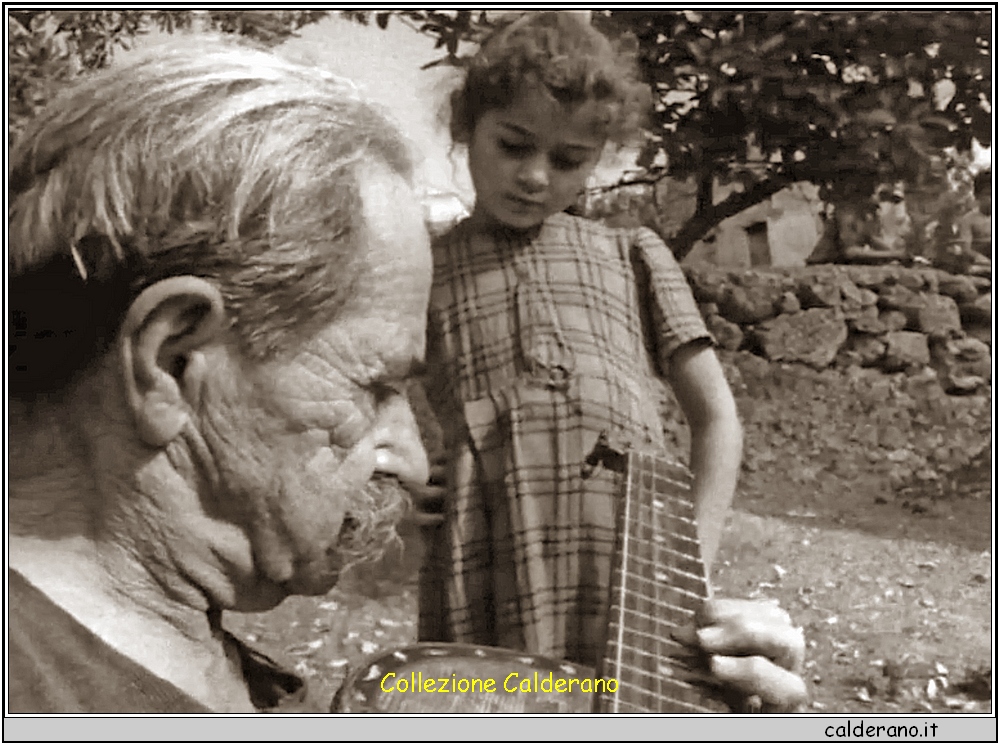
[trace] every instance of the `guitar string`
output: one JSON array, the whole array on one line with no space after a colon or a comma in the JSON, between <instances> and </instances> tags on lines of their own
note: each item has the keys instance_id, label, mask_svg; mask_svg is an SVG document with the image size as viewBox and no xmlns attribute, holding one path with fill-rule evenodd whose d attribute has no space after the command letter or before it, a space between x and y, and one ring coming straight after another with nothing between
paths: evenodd
<instances>
[{"instance_id":1,"label":"guitar string","mask_svg":"<svg viewBox=\"0 0 1000 745\"><path fill-rule=\"evenodd\" d=\"M655 637L651 634L636 631L632 631L627 634L638 641L635 646L629 644L628 641L624 642L627 648L634 651L634 656L642 655L655 660L656 653L649 651L649 642L639 644L639 637L655 641ZM678 642L671 640L664 640L664 644L669 644L677 650L677 654L670 659L680 662L681 666L688 667L684 660L684 654L690 655L690 650L686 647Z\"/></svg>"},{"instance_id":2,"label":"guitar string","mask_svg":"<svg viewBox=\"0 0 1000 745\"><path fill-rule=\"evenodd\" d=\"M654 525L654 558L656 566L668 577L672 574L679 575L683 579L686 573L676 567L675 554L690 555L675 550L674 546L683 545L688 536L679 532L678 528L694 531L692 551L698 557L697 526L685 513L689 509L690 501L674 498L668 491L666 499L659 500L661 507L656 513ZM666 490L663 486L677 486L676 482L670 479L663 473L664 467L662 462L656 461L653 468L657 494L663 494ZM690 670L674 654L668 657L670 668L680 666L684 669ZM675 690L677 686L693 688L676 677L672 668L669 673ZM663 600L663 583L657 582L654 591L659 602ZM684 597L690 593L676 581L671 584L673 591L680 591ZM686 606L682 617L689 618L694 615L691 608ZM690 496L689 485L685 484L685 493ZM698 602L701 598L694 594L693 601ZM671 551L666 551L668 543ZM667 676L661 672L660 678ZM661 654L661 661L666 656ZM662 650L662 643L658 643Z\"/></svg>"},{"instance_id":3,"label":"guitar string","mask_svg":"<svg viewBox=\"0 0 1000 745\"><path fill-rule=\"evenodd\" d=\"M630 527L629 533L633 540L630 545L629 560L623 566L625 573L625 581L630 584L628 596L638 603L642 616L652 619L653 636L655 637L656 621L653 611L653 599L644 593L634 595L632 586L637 581L645 584L648 579L644 573L649 571L648 562L643 560L649 543L646 533L650 524L648 491L645 482L646 470L643 456L633 451L629 456L631 466L629 471L634 481L632 492L633 498L629 518L635 522ZM627 660L625 670L635 671L644 679L656 679L653 661L647 655L639 655L635 649L628 649L628 654L622 657ZM655 694L649 685L639 685L640 695L640 705L650 708L656 704L650 697ZM623 634L623 642L627 648L631 647Z\"/></svg>"},{"instance_id":4,"label":"guitar string","mask_svg":"<svg viewBox=\"0 0 1000 745\"><path fill-rule=\"evenodd\" d=\"M688 595L694 595L700 598L705 594L706 584L704 577L685 570L664 566L658 567L654 562L635 557L635 566L642 566L653 569L654 575L652 580L633 575L634 580L665 584L671 586L676 583L678 591ZM620 571L616 570L613 575L616 580L623 575Z\"/></svg>"},{"instance_id":5,"label":"guitar string","mask_svg":"<svg viewBox=\"0 0 1000 745\"><path fill-rule=\"evenodd\" d=\"M622 527L627 529L621 530L621 554L619 566L626 568L629 551L629 530L628 532L630 506L632 497L632 468L627 468L622 508ZM624 571L619 584L619 628L616 649L615 679L621 679L624 625L623 620L623 614L625 606L625 595L626 575ZM620 710L620 686L616 686L612 707L612 711L617 714ZM631 466L631 454L627 463Z\"/></svg>"},{"instance_id":6,"label":"guitar string","mask_svg":"<svg viewBox=\"0 0 1000 745\"><path fill-rule=\"evenodd\" d=\"M653 500L653 492L645 487L645 484L640 484L640 513L643 517L642 522L645 528L638 531L640 542L639 548L645 549L644 553L635 552L635 558L641 561L642 573L639 580L645 584L654 579L648 574L656 571L645 561L650 545L649 537L655 537L655 520ZM662 698L662 676L658 674L659 661L662 657L662 650L660 640L661 625L660 614L652 612L657 603L659 594L657 590L655 596L644 600L644 604L649 607L650 613L653 617L652 624L653 634L656 638L655 643L656 656L652 658L646 655L640 655L649 667L649 673L656 682L656 688L655 695L658 699ZM644 456L636 456L642 463L643 467L639 469L643 474L648 473L648 465Z\"/></svg>"},{"instance_id":7,"label":"guitar string","mask_svg":"<svg viewBox=\"0 0 1000 745\"><path fill-rule=\"evenodd\" d=\"M659 557L656 553L659 543L656 539L660 528L658 511L656 507L657 503L664 504L656 499L656 482L654 473L654 488L646 492L646 499L649 503L649 524L652 533L653 561L653 566L647 566L645 570L653 572L654 607L661 606L660 584L655 581ZM656 641L656 658L650 661L656 676L656 693L659 700L663 700L663 676L660 672L660 665L663 658L663 629L662 614L656 613L655 625Z\"/></svg>"},{"instance_id":8,"label":"guitar string","mask_svg":"<svg viewBox=\"0 0 1000 745\"><path fill-rule=\"evenodd\" d=\"M681 699L684 694L688 695L700 693L699 687L681 680L677 680L674 687L676 695L662 694L658 694L647 689L646 692L653 698L660 700L676 700ZM618 684L627 688L642 688L644 687L632 681L626 680Z\"/></svg>"},{"instance_id":9,"label":"guitar string","mask_svg":"<svg viewBox=\"0 0 1000 745\"><path fill-rule=\"evenodd\" d=\"M656 605L673 609L674 605L665 601L668 578L674 575L674 581L670 585L670 595L680 594L684 602L679 620L692 617L694 613L691 603L700 601L704 597L677 584L685 579L696 579L698 591L706 591L704 580L677 569L674 560L679 554L689 558L689 553L674 550L673 546L688 543L696 558L698 554L697 528L692 516L685 513L694 511L690 501L676 496L670 492L682 487L689 494L689 484L672 477L665 472L668 466L663 459L647 456L649 464L643 471L651 476L652 489L646 492L650 500L652 543L652 563L645 569L653 571L653 589ZM664 617L676 617L676 613L656 613L656 644L658 653L657 684L660 695L668 675L672 686L683 682L674 678L673 665L684 666L674 655L664 654ZM667 671L662 670L659 665L667 665ZM670 544L669 555L665 545ZM693 531L693 536L684 534ZM678 643L675 648L682 649Z\"/></svg>"},{"instance_id":10,"label":"guitar string","mask_svg":"<svg viewBox=\"0 0 1000 745\"><path fill-rule=\"evenodd\" d=\"M664 675L660 673L660 664L664 656L663 645L663 614L655 611L663 607L661 596L661 583L656 581L657 564L655 552L658 523L656 512L656 491L649 487L659 485L648 456L636 454L635 457L639 482L636 486L639 524L634 532L632 560L633 577L638 581L633 584L631 597L638 597L642 609L636 616L646 619L645 627L651 629L652 643L655 655L641 654L640 658L649 679L655 682L655 692L648 689L647 694L656 696L656 700L663 700ZM653 595L643 592L635 592L638 586L647 587L651 582L653 586Z\"/></svg>"},{"instance_id":11,"label":"guitar string","mask_svg":"<svg viewBox=\"0 0 1000 745\"><path fill-rule=\"evenodd\" d=\"M691 617L694 613L693 605L707 596L707 583L702 571L697 575L676 566L679 562L697 571L700 563L692 503L669 492L680 488L689 493L687 470L682 479L664 472L665 468L684 468L659 457L629 452L623 490L620 555L618 559L619 601L610 608L618 618L614 655L615 676L620 682L613 699L612 710L619 713L623 708L658 711L652 703L644 709L622 699L620 692L623 687L633 689L656 700L691 705L664 694L664 683L697 693L697 689L685 681L669 677L661 671L661 661L666 659L682 670L692 670L679 659L664 654L664 644L668 643L682 652L685 648L664 633L665 617ZM625 673L656 679L657 690L628 680ZM656 649L655 655L629 642L641 636L651 639ZM698 593L666 582L672 574L678 580L695 581ZM646 629L652 624L653 634L637 631L628 619L644 621ZM664 594L668 589L671 595L680 595L681 605L666 602ZM644 610L628 607L629 597ZM643 591L650 583L654 594ZM669 565L664 565L665 555L671 556ZM707 708L694 707L699 711L713 711ZM673 527L665 529L664 522ZM646 557L652 551L652 559Z\"/></svg>"},{"instance_id":12,"label":"guitar string","mask_svg":"<svg viewBox=\"0 0 1000 745\"><path fill-rule=\"evenodd\" d=\"M636 656L636 649L626 642L627 629L632 624L625 624L628 618L655 621L653 613L640 611L629 615L628 600L642 607L652 600L654 607L659 605L655 598L651 598L645 593L632 594L631 581L637 579L636 570L650 569L648 561L640 561L636 567L631 566L634 559L642 558L634 556L633 545L638 545L642 537L640 528L644 503L644 481L646 477L645 465L633 451L627 455L627 467L628 482L626 487L624 539L619 586L623 589L617 614L619 619L617 653L618 657L617 676L622 683L628 683L625 673L632 671L642 673L634 665L626 664L624 659L627 652L630 659ZM643 695L650 693L644 685L629 685ZM621 698L616 689L616 712L621 710ZM639 702L641 708L648 710L651 706L645 699ZM656 660L660 657L660 650L654 634L654 642L657 647ZM657 694L663 695L658 689Z\"/></svg>"},{"instance_id":13,"label":"guitar string","mask_svg":"<svg viewBox=\"0 0 1000 745\"><path fill-rule=\"evenodd\" d=\"M682 587L667 587L676 597L683 598L684 603L672 603L668 601L659 602L654 598L636 589L635 597L644 601L648 601L658 608L679 608L689 612L693 612L689 605L692 600L695 601L701 600L703 596L699 593L686 590ZM653 585L662 587L664 583L633 576L631 578L637 583L641 580ZM625 610L636 610L630 606L626 606Z\"/></svg>"},{"instance_id":14,"label":"guitar string","mask_svg":"<svg viewBox=\"0 0 1000 745\"><path fill-rule=\"evenodd\" d=\"M697 580L699 584L704 584L704 579L703 575L684 570L672 564L667 564L662 568L668 572ZM664 548L660 542L656 542L658 543L657 549L665 554L671 554L673 558L685 556L680 552ZM635 561L642 562L648 561L641 557L635 557ZM655 560L648 563L655 564Z\"/></svg>"},{"instance_id":15,"label":"guitar string","mask_svg":"<svg viewBox=\"0 0 1000 745\"><path fill-rule=\"evenodd\" d=\"M655 630L651 631L642 631L629 628L626 631L624 636L641 637L651 640L657 639ZM651 621L655 621L655 617L645 616ZM682 647L684 646L677 642L678 646Z\"/></svg>"},{"instance_id":16,"label":"guitar string","mask_svg":"<svg viewBox=\"0 0 1000 745\"><path fill-rule=\"evenodd\" d=\"M644 490L644 496L648 502L650 515L649 524L651 540L647 540L647 553L651 550L652 556L644 561L643 569L652 575L644 577L644 585L652 582L654 608L663 608L661 584L655 581L656 574L661 565L658 553L660 523L657 505L666 503L656 498L658 482L655 474L647 458L643 458L643 476L652 475L650 489ZM664 698L663 688L664 676L661 672L660 667L664 658L662 613L656 613L653 621L656 655L651 662L654 666L658 700L662 702Z\"/></svg>"},{"instance_id":17,"label":"guitar string","mask_svg":"<svg viewBox=\"0 0 1000 745\"><path fill-rule=\"evenodd\" d=\"M686 701L682 699L668 696L655 696L658 701L671 704L670 713L677 713L688 712L697 713L715 713L712 709L690 701ZM636 704L628 704L638 711L646 713L664 713L658 708L652 711L647 708L642 708ZM619 685L619 688L623 687L628 688L637 688L639 687L627 682ZM692 693L698 694L697 688L691 687Z\"/></svg>"}]
</instances>

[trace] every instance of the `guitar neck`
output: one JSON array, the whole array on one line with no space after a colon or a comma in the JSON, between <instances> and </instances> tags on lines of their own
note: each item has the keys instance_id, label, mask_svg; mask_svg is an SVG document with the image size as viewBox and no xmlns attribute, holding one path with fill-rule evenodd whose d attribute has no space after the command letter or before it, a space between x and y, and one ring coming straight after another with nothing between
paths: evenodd
<instances>
[{"instance_id":1,"label":"guitar neck","mask_svg":"<svg viewBox=\"0 0 1000 745\"><path fill-rule=\"evenodd\" d=\"M673 639L673 631L692 624L695 612L709 594L709 586L700 553L694 505L691 499L691 476L684 466L654 455L630 451L625 455L623 489L618 511L607 644L600 675L618 680L617 691L600 694L594 704L597 712L705 713L729 710L698 677L705 660Z\"/></svg>"}]
</instances>

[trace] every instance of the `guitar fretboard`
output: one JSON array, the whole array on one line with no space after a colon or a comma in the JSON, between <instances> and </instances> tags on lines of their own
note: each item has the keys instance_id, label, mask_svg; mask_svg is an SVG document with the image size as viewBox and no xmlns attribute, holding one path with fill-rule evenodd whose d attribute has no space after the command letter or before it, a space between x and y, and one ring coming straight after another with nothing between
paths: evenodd
<instances>
[{"instance_id":1,"label":"guitar fretboard","mask_svg":"<svg viewBox=\"0 0 1000 745\"><path fill-rule=\"evenodd\" d=\"M697 677L703 662L671 635L679 627L691 625L696 610L708 595L708 584L698 542L694 505L690 498L691 476L684 466L654 455L631 451L626 454L622 494L617 517L617 539L609 617L608 641L600 675L618 680L618 691L601 694L596 702L597 712L696 713L729 711Z\"/></svg>"}]
</instances>

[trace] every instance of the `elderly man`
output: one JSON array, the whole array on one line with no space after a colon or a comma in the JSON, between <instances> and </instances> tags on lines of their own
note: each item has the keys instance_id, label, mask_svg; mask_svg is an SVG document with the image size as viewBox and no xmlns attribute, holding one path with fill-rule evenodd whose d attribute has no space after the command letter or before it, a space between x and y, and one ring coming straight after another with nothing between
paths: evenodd
<instances>
[{"instance_id":1,"label":"elderly man","mask_svg":"<svg viewBox=\"0 0 1000 745\"><path fill-rule=\"evenodd\" d=\"M346 564L381 551L404 504L404 488L427 481L426 455L401 385L422 356L431 264L421 211L408 183L411 162L398 133L342 80L246 49L190 47L162 51L132 67L91 79L52 105L17 145L10 173L10 304L14 329L10 343L10 708L22 711L249 711L276 706L283 689L299 685L222 630L221 609L252 611L273 607L289 594L326 592Z\"/></svg>"},{"instance_id":2,"label":"elderly man","mask_svg":"<svg viewBox=\"0 0 1000 745\"><path fill-rule=\"evenodd\" d=\"M9 708L15 712L229 712L325 710L328 702L309 701L301 681L223 630L222 612L269 610L291 594L324 594L347 564L374 557L391 541L409 491L427 483L426 455L402 387L423 354L431 262L421 209L410 185L411 160L397 131L345 81L245 48L203 43L157 49L152 57L82 82L41 114L13 151L9 176L10 430L8 621ZM782 705L801 702L801 634L776 607L738 604L715 614L714 633L694 639L717 657L716 676Z\"/></svg>"}]
</instances>

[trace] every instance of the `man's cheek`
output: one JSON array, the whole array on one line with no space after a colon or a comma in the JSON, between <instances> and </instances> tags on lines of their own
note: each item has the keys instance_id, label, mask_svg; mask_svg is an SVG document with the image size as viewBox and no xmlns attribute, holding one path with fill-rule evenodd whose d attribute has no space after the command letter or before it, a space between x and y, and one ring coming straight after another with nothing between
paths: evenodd
<instances>
[{"instance_id":1,"label":"man's cheek","mask_svg":"<svg viewBox=\"0 0 1000 745\"><path fill-rule=\"evenodd\" d=\"M297 517L315 525L315 527L324 531L332 530L334 537L340 527L348 506L344 501L345 485L340 482L341 461L330 447L322 447L317 450L295 474L298 485L299 498L306 507Z\"/></svg>"}]
</instances>

